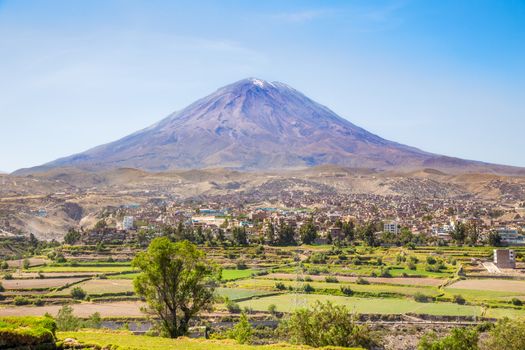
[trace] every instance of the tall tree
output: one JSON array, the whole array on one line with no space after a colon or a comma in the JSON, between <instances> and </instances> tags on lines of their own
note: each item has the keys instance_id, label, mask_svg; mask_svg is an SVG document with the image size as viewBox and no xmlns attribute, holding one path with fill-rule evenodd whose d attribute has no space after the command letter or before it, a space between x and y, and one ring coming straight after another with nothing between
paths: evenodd
<instances>
[{"instance_id":1,"label":"tall tree","mask_svg":"<svg viewBox=\"0 0 525 350\"><path fill-rule=\"evenodd\" d=\"M232 234L233 238L235 244L240 245L248 245L248 239L246 231L247 230L243 227L234 227Z\"/></svg>"},{"instance_id":2,"label":"tall tree","mask_svg":"<svg viewBox=\"0 0 525 350\"><path fill-rule=\"evenodd\" d=\"M187 334L190 320L202 310L211 306L213 299L214 281L218 276L219 270L207 260L203 252L193 244L187 241L173 243L166 237L161 237L153 240L146 251L138 253L132 262L132 266L138 268L142 272L134 279L134 287L137 294L145 299L148 305L147 311L158 317L163 333L167 336L173 338Z\"/></svg>"},{"instance_id":3,"label":"tall tree","mask_svg":"<svg viewBox=\"0 0 525 350\"><path fill-rule=\"evenodd\" d=\"M466 225L460 222L458 222L455 226L454 230L450 233L451 238L459 244L463 244L465 240L467 234Z\"/></svg>"},{"instance_id":4,"label":"tall tree","mask_svg":"<svg viewBox=\"0 0 525 350\"><path fill-rule=\"evenodd\" d=\"M297 244L295 240L295 231L293 227L287 224L282 224L279 228L277 236L277 244L282 245L295 245Z\"/></svg>"},{"instance_id":5,"label":"tall tree","mask_svg":"<svg viewBox=\"0 0 525 350\"><path fill-rule=\"evenodd\" d=\"M305 224L301 226L299 232L302 244L311 244L314 242L318 235L317 234L317 229L313 223L312 220L308 220Z\"/></svg>"}]
</instances>

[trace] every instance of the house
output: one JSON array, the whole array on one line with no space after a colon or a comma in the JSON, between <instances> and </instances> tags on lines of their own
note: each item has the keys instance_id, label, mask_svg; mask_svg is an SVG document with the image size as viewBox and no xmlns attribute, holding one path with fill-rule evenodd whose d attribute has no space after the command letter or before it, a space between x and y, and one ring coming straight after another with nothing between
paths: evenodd
<instances>
[{"instance_id":1,"label":"house","mask_svg":"<svg viewBox=\"0 0 525 350\"><path fill-rule=\"evenodd\" d=\"M504 249L495 249L494 252L494 264L499 268L509 268L514 269L516 266L515 258L515 254L514 250Z\"/></svg>"}]
</instances>

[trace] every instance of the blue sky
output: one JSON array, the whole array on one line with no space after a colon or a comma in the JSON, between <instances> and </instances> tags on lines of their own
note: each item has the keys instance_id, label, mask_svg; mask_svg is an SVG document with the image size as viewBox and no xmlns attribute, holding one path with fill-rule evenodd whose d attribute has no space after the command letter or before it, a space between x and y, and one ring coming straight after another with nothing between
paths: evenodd
<instances>
[{"instance_id":1,"label":"blue sky","mask_svg":"<svg viewBox=\"0 0 525 350\"><path fill-rule=\"evenodd\" d=\"M0 1L0 170L9 171L39 164L114 140L153 123L224 85L246 77L254 77L287 83L356 124L383 137L436 153L498 163L525 166L525 1L510 0L330 1L113 1L109 0L71 1Z\"/></svg>"}]
</instances>

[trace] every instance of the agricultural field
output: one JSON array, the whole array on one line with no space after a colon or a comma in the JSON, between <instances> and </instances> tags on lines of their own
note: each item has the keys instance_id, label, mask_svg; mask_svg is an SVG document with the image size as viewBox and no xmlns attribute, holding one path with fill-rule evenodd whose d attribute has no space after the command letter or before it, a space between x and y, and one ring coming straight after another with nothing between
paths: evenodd
<instances>
[{"instance_id":1,"label":"agricultural field","mask_svg":"<svg viewBox=\"0 0 525 350\"><path fill-rule=\"evenodd\" d=\"M262 345L257 346L251 345L243 345L231 340L210 340L183 338L173 339L154 337L149 337L133 335L128 332L109 332L81 331L79 332L59 332L57 335L59 339L75 339L84 344L96 345L100 348L112 348L112 345L117 345L121 348L137 350L163 350L167 349L180 350L269 350L303 350L314 349L308 346L284 344ZM331 350L351 350L350 348L346 348L330 347Z\"/></svg>"},{"instance_id":2,"label":"agricultural field","mask_svg":"<svg viewBox=\"0 0 525 350\"><path fill-rule=\"evenodd\" d=\"M222 267L222 280L217 283L215 310L221 314L228 313L224 303L227 299L238 304L239 308L265 313L272 304L281 312L288 312L299 306L308 306L316 300L328 300L341 305L346 305L357 313L398 314L423 314L443 316L478 316L499 318L507 316L513 317L525 315L521 301L525 302L525 282L517 269L514 275L492 277L483 269L482 262L491 260L492 249L484 247L418 247L414 249L402 248L340 247L321 245L317 246L282 247L259 246L237 247L202 247L213 262ZM4 290L0 309L0 315L43 315L46 311L54 315L63 304L71 303L77 314L86 317L97 311L104 317L145 317L140 310L141 305L134 293L132 280L139 274L131 266L131 257L135 254L131 247L108 246L102 251L92 247L64 247L65 262L50 261L44 257L35 257L25 269L20 267L20 260L4 274L11 274L10 278L1 280ZM86 294L84 299L75 299L72 292L79 288Z\"/></svg>"}]
</instances>

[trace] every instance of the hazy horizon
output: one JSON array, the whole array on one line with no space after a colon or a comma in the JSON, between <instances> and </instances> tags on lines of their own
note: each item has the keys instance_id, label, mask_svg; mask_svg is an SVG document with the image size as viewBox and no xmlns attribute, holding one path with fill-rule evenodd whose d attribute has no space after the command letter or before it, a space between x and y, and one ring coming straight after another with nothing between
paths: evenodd
<instances>
[{"instance_id":1,"label":"hazy horizon","mask_svg":"<svg viewBox=\"0 0 525 350\"><path fill-rule=\"evenodd\" d=\"M334 1L242 3L237 1L209 2L204 6L185 1L174 3L162 1L101 1L79 2L57 1L0 1L0 76L2 136L0 146L5 150L0 162L0 171L11 171L44 163L113 141L152 124L223 86L247 77L284 82L357 125L384 138L439 154L500 164L525 166L523 129L525 120L525 4L517 2L423 1Z\"/></svg>"}]
</instances>

